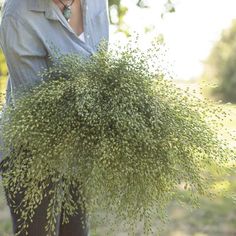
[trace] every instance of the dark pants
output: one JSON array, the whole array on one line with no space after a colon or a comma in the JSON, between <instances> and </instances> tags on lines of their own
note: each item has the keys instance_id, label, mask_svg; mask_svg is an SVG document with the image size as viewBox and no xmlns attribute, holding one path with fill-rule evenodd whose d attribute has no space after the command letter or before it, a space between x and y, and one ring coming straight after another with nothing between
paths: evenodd
<instances>
[{"instance_id":1,"label":"dark pants","mask_svg":"<svg viewBox=\"0 0 236 236\"><path fill-rule=\"evenodd\" d=\"M85 228L82 227L82 223L81 218L86 219L86 216L82 213L81 209L77 209L77 214L69 218L69 223L63 224L62 226L62 217L58 216L56 224L56 236L89 236L88 224ZM46 236L45 225L47 224L46 217L47 211L47 207L49 203L49 196L47 195L48 196L44 198L41 203L36 210L33 218L33 222L29 224L29 228L27 229L28 233L28 236ZM20 220L20 216L14 212L14 208L12 207L10 203L11 199L10 200L9 194L5 188L5 194L8 206L9 206L10 210L14 235L17 231L18 225ZM23 194L21 193L17 193L13 199L14 201L14 205L18 205L20 202L22 198ZM2 169L0 164L0 166L0 173L4 171L3 166ZM25 236L25 233L22 233L18 236ZM75 201L77 197L73 196ZM47 192L50 188L50 186L47 190Z\"/></svg>"}]
</instances>

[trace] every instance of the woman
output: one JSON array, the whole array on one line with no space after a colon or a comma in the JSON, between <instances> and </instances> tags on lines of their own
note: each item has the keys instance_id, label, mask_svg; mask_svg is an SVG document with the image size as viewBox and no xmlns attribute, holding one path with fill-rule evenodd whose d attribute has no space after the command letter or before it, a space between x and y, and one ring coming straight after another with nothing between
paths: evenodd
<instances>
[{"instance_id":1,"label":"woman","mask_svg":"<svg viewBox=\"0 0 236 236\"><path fill-rule=\"evenodd\" d=\"M91 56L98 48L98 44L102 39L109 40L109 34L108 5L106 0L9 0L5 0L2 12L2 19L0 27L0 43L5 56L9 71L6 95L6 104L14 103L16 97L16 93L21 85L28 86L35 85L41 81L39 73L42 69L48 68L54 57L54 48L59 49L61 53L78 53L85 56ZM81 236L88 235L88 227L83 228L81 222L81 217L87 217L82 214L79 208L76 215L71 217L69 223L62 225L61 219L58 215L57 226L57 236ZM30 225L28 231L28 236L46 236L44 227L46 223L46 214L48 199L45 199L37 210L33 221ZM19 216L14 211L13 207L9 205L10 201L9 193L5 191L8 204L10 208L14 233L17 233L17 228ZM19 192L15 200L16 206L20 201L22 196ZM26 147L23 151L27 151Z\"/></svg>"}]
</instances>

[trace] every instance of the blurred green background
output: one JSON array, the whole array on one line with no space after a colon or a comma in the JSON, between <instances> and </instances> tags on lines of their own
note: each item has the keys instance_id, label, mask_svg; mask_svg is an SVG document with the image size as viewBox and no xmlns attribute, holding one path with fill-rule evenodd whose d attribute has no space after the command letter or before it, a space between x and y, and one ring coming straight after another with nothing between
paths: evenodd
<instances>
[{"instance_id":1,"label":"blurred green background","mask_svg":"<svg viewBox=\"0 0 236 236\"><path fill-rule=\"evenodd\" d=\"M198 74L194 74L187 79L177 75L175 81L176 85L184 89L189 89L194 92L197 91L197 95L206 97L215 101L222 100L222 106L231 115L225 119L223 130L226 129L233 133L236 131L236 22L231 18L232 23L227 28L219 28L220 32L219 36L213 41L211 41L211 46L206 49L205 57L202 63L202 68ZM222 197L220 193L227 192L231 194L236 192L236 174L232 173L226 176L221 176L216 184L218 193L214 199L200 199L198 208L191 208L188 204L181 206L175 202L171 203L168 210L169 220L160 234L163 236L236 236L236 201L232 198ZM129 14L133 17L134 8L144 11L152 7L149 1L145 1L131 0L133 1L109 0L111 29L113 29L111 37L115 40L116 34L128 37L132 35L128 25ZM1 183L0 184L0 236L9 236L13 235L9 212ZM161 20L171 13L170 17L174 18L182 9L183 5L187 0L178 1L160 0L162 8L158 13ZM4 93L6 89L7 77L7 66L4 59L4 55L0 51L0 92ZM104 236L104 229L109 229L109 225L102 225L98 226L91 222L91 236ZM154 34L154 37L161 38L168 46L168 36L159 32ZM109 233L109 236L123 236L127 234L118 228L116 232ZM146 25L142 32L147 35L150 35L150 31L154 30L151 25ZM154 235L157 235L158 222L154 220L153 225ZM5 96L1 94L0 99L1 103L4 103ZM137 229L136 236L141 236L141 230ZM186 50L183 46L181 56L185 57L184 50ZM188 199L188 196L183 192L183 197ZM207 9L210 18L211 9ZM226 133L226 137L231 142L230 138ZM191 73L195 68L189 68ZM200 51L201 44L197 45ZM156 24L162 25L157 20ZM155 23L156 19L150 19ZM210 2L210 0L205 0L205 2ZM191 18L191 11L189 16ZM236 144L232 143L235 147Z\"/></svg>"}]
</instances>

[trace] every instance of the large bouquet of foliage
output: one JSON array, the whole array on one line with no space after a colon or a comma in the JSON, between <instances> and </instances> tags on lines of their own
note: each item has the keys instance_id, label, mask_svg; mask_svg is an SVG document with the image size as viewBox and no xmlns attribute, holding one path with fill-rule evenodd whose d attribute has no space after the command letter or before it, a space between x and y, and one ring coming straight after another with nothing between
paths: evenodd
<instances>
[{"instance_id":1,"label":"large bouquet of foliage","mask_svg":"<svg viewBox=\"0 0 236 236\"><path fill-rule=\"evenodd\" d=\"M107 50L101 42L98 52L86 59L76 54L64 55L59 54L50 69L42 73L42 83L29 89L22 90L14 105L10 104L5 110L2 119L2 134L4 145L3 152L5 156L3 182L5 188L13 194L24 188L24 210L17 208L23 218L20 232L27 229L26 222L33 217L35 210L46 195L50 195L50 203L48 207L48 220L47 231L49 236L55 234L55 218L63 210L63 222L68 223L68 216L72 215L80 205L90 217L97 212L106 212L100 219L112 223L120 221L132 232L136 224L144 219L144 234L151 230L151 220L155 217L163 219L167 203L173 198L181 201L180 188L190 192L193 200L199 195L209 195L212 181L212 177L208 170L209 167L220 168L235 155L224 140L219 138L218 132L220 127L220 108L212 104L176 87L170 79L166 79L163 72L158 65L160 57L158 45L154 43L149 50L142 51L128 44L124 47L117 46ZM74 193L81 196L80 201L72 200L70 186L74 186ZM52 190L47 193L45 189L50 185Z\"/></svg>"}]
</instances>

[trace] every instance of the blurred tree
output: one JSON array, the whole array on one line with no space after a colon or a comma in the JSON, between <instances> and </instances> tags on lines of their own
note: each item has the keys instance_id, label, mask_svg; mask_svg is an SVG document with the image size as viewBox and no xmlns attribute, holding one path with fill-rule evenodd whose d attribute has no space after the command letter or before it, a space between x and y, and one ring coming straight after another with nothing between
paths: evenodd
<instances>
[{"instance_id":1,"label":"blurred tree","mask_svg":"<svg viewBox=\"0 0 236 236\"><path fill-rule=\"evenodd\" d=\"M129 36L129 32L125 24L124 19L125 16L128 10L128 9L125 5L121 3L123 1L121 0L109 0L109 6L110 10L109 12L109 16L111 24L117 25L117 31L125 33L126 36ZM163 17L165 13L171 12L169 13L175 12L174 1L175 0L166 0L166 2L164 5L164 12L160 15ZM141 8L148 8L149 6L146 0L137 0L136 5ZM112 14L113 10L115 12L114 14L116 15L115 20L113 19Z\"/></svg>"},{"instance_id":2,"label":"blurred tree","mask_svg":"<svg viewBox=\"0 0 236 236\"><path fill-rule=\"evenodd\" d=\"M172 13L175 12L174 0L167 0L164 6L164 10L165 9L163 13L161 15L163 19L164 15L164 14L168 13Z\"/></svg>"},{"instance_id":3,"label":"blurred tree","mask_svg":"<svg viewBox=\"0 0 236 236\"><path fill-rule=\"evenodd\" d=\"M117 32L121 32L125 33L126 36L129 36L129 33L125 26L124 20L124 16L125 16L128 10L128 8L127 7L122 5L121 2L121 0L109 0L109 9L110 9L109 13L110 23L117 26ZM113 11L116 16L114 21L114 18L112 16L112 13Z\"/></svg>"},{"instance_id":4,"label":"blurred tree","mask_svg":"<svg viewBox=\"0 0 236 236\"><path fill-rule=\"evenodd\" d=\"M224 102L229 102L236 103L236 52L236 20L234 20L230 28L225 30L222 32L220 40L216 42L208 58L205 63L205 69L202 77L200 82L207 82L208 86L203 90L203 93L208 96L212 97L213 100L221 100Z\"/></svg>"}]
</instances>

